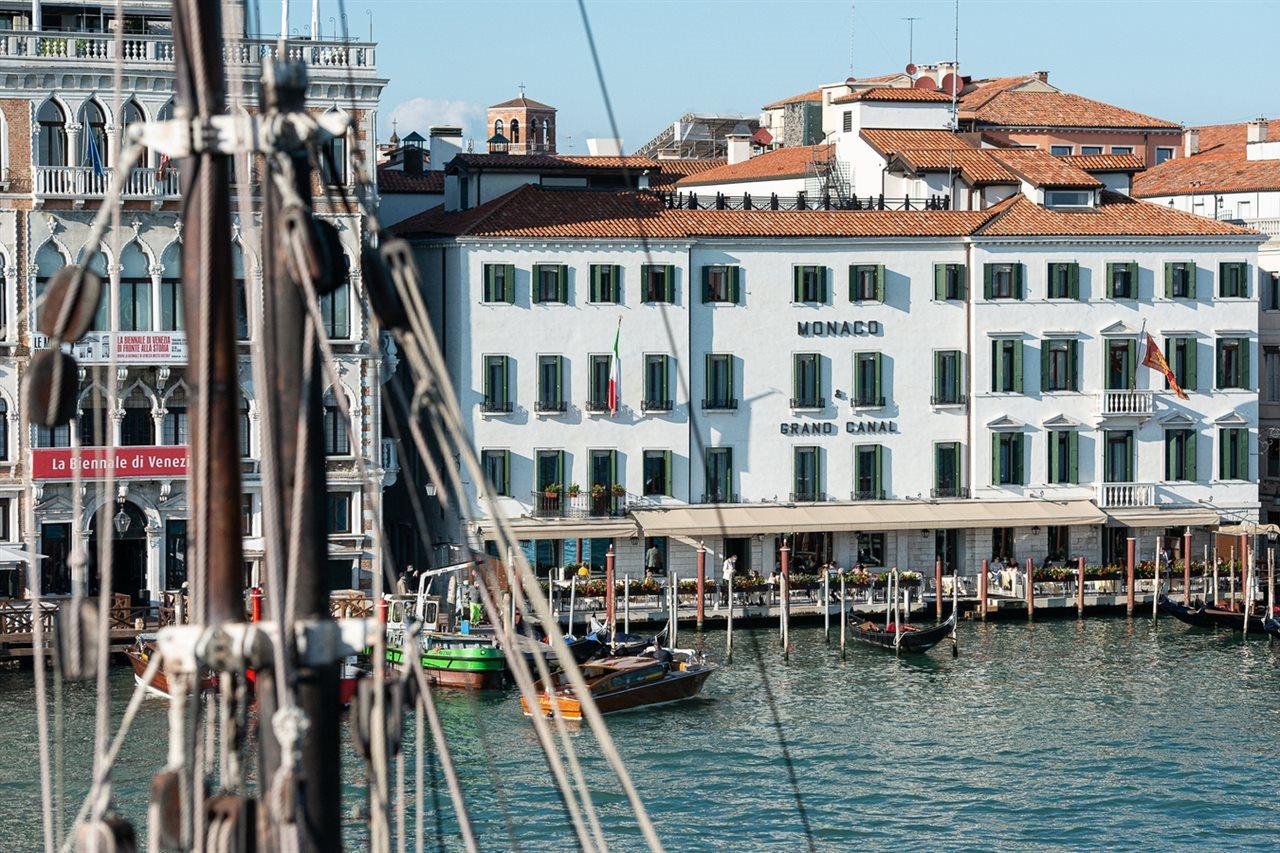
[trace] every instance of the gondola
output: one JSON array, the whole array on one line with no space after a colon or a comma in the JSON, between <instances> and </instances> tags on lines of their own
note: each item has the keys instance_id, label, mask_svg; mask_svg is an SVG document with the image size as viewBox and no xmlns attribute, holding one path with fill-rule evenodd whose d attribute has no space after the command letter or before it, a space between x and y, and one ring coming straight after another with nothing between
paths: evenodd
<instances>
[{"instance_id":1,"label":"gondola","mask_svg":"<svg viewBox=\"0 0 1280 853\"><path fill-rule=\"evenodd\" d=\"M1199 628L1225 628L1238 632L1243 632L1245 619L1243 613L1219 607L1208 607L1203 604L1193 607L1171 600L1162 594L1158 600L1158 608L1160 612L1170 615L1187 624ZM1267 622L1275 620L1268 620L1259 614L1248 616L1248 635L1258 637L1268 636Z\"/></svg>"},{"instance_id":2,"label":"gondola","mask_svg":"<svg viewBox=\"0 0 1280 853\"><path fill-rule=\"evenodd\" d=\"M854 640L899 652L926 653L952 634L956 624L957 613L954 608L951 615L944 621L927 628L918 628L904 624L898 624L898 630L885 630L882 623L867 621L851 627L850 637Z\"/></svg>"},{"instance_id":3,"label":"gondola","mask_svg":"<svg viewBox=\"0 0 1280 853\"><path fill-rule=\"evenodd\" d=\"M597 640L602 646L602 653L615 657L626 657L642 655L646 649L661 647L669 631L669 625L655 635L640 635L617 632L610 639L608 626L593 619L591 623L592 631L583 638Z\"/></svg>"}]
</instances>

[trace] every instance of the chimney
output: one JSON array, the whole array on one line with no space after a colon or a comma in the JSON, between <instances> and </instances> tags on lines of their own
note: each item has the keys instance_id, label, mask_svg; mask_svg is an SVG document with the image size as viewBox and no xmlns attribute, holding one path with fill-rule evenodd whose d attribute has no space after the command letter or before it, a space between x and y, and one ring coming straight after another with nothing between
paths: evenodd
<instances>
[{"instance_id":1,"label":"chimney","mask_svg":"<svg viewBox=\"0 0 1280 853\"><path fill-rule=\"evenodd\" d=\"M421 174L423 171L423 150L415 146L410 146L403 149L402 155L403 161L403 171L408 174Z\"/></svg>"},{"instance_id":2,"label":"chimney","mask_svg":"<svg viewBox=\"0 0 1280 853\"><path fill-rule=\"evenodd\" d=\"M430 168L437 171L443 170L454 156L462 151L463 134L461 127L451 126L436 126L429 129ZM408 171L408 164L406 160L406 171Z\"/></svg>"},{"instance_id":3,"label":"chimney","mask_svg":"<svg viewBox=\"0 0 1280 853\"><path fill-rule=\"evenodd\" d=\"M1037 80L1041 82L1048 83L1049 77L1049 72L1045 70L1033 72L1032 76Z\"/></svg>"},{"instance_id":4,"label":"chimney","mask_svg":"<svg viewBox=\"0 0 1280 853\"><path fill-rule=\"evenodd\" d=\"M728 165L733 165L750 159L751 153L751 138L749 134L735 132L727 135L727 159Z\"/></svg>"},{"instance_id":5,"label":"chimney","mask_svg":"<svg viewBox=\"0 0 1280 853\"><path fill-rule=\"evenodd\" d=\"M1259 117L1254 120L1249 122L1247 126L1247 135L1246 139L1247 143L1255 143L1266 142L1268 138L1268 120L1264 117Z\"/></svg>"},{"instance_id":6,"label":"chimney","mask_svg":"<svg viewBox=\"0 0 1280 853\"><path fill-rule=\"evenodd\" d=\"M1184 156L1189 157L1193 156L1199 153L1200 147L1200 133L1198 129L1191 128L1184 131Z\"/></svg>"}]
</instances>

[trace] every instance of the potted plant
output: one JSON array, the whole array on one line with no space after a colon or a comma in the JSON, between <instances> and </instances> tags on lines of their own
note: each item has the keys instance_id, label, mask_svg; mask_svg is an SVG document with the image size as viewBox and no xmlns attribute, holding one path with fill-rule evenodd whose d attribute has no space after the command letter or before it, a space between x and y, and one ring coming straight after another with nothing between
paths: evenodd
<instances>
[{"instance_id":1,"label":"potted plant","mask_svg":"<svg viewBox=\"0 0 1280 853\"><path fill-rule=\"evenodd\" d=\"M562 491L562 486L556 483L552 483L544 487L544 497L548 504L553 506L558 504L560 495Z\"/></svg>"},{"instance_id":2,"label":"potted plant","mask_svg":"<svg viewBox=\"0 0 1280 853\"><path fill-rule=\"evenodd\" d=\"M592 497L596 499L602 498L607 488L602 484L596 483L591 486L590 491Z\"/></svg>"},{"instance_id":3,"label":"potted plant","mask_svg":"<svg viewBox=\"0 0 1280 853\"><path fill-rule=\"evenodd\" d=\"M625 497L626 493L625 486L619 483L614 483L611 488L612 495L617 498Z\"/></svg>"},{"instance_id":4,"label":"potted plant","mask_svg":"<svg viewBox=\"0 0 1280 853\"><path fill-rule=\"evenodd\" d=\"M580 486L576 483L571 483L567 488L566 493L571 499L577 497L580 493Z\"/></svg>"}]
</instances>

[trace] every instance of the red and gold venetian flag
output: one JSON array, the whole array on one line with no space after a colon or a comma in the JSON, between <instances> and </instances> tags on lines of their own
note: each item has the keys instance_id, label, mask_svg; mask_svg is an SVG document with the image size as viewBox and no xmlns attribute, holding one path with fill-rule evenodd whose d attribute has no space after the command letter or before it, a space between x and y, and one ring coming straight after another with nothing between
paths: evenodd
<instances>
[{"instance_id":1,"label":"red and gold venetian flag","mask_svg":"<svg viewBox=\"0 0 1280 853\"><path fill-rule=\"evenodd\" d=\"M1142 361L1143 365L1162 373L1168 382L1171 389L1183 400L1189 399L1188 395L1182 390L1175 377L1174 372L1151 335L1146 333L1146 350Z\"/></svg>"}]
</instances>

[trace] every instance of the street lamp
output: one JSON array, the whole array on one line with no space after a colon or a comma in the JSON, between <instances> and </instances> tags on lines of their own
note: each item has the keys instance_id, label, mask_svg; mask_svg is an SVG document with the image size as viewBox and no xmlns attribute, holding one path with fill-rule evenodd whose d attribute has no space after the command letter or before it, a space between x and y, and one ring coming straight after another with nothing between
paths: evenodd
<instances>
[{"instance_id":1,"label":"street lamp","mask_svg":"<svg viewBox=\"0 0 1280 853\"><path fill-rule=\"evenodd\" d=\"M120 508L113 518L113 524L117 532L121 535L125 534L128 530L131 524L131 519L121 504Z\"/></svg>"}]
</instances>

